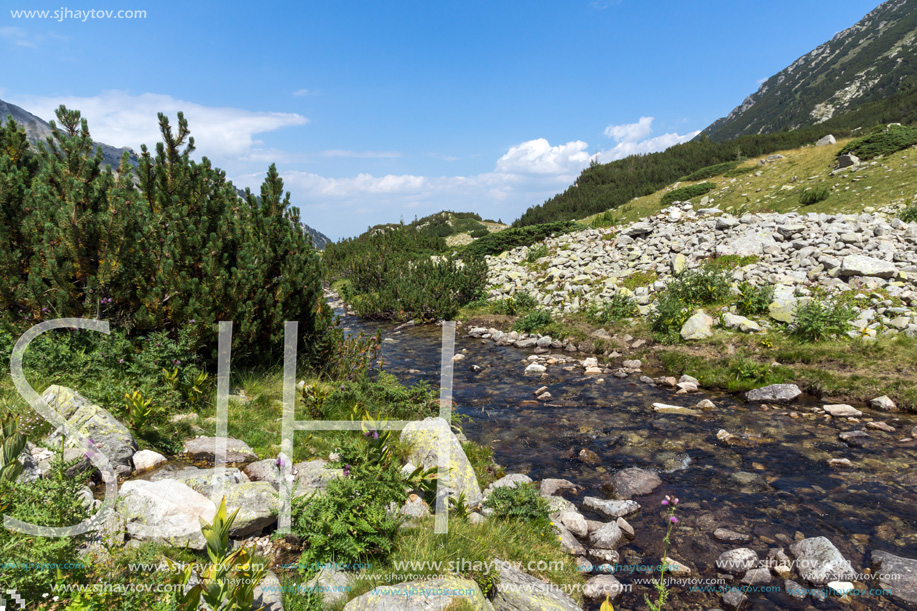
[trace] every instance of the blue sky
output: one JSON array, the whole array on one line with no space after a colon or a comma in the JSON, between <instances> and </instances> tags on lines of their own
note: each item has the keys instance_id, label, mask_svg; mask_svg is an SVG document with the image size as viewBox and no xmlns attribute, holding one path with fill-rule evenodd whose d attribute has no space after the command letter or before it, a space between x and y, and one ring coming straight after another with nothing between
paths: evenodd
<instances>
[{"instance_id":1,"label":"blue sky","mask_svg":"<svg viewBox=\"0 0 917 611\"><path fill-rule=\"evenodd\" d=\"M257 188L268 164L275 161L306 222L334 238L358 234L372 224L410 219L443 209L470 211L509 223L527 208L565 189L594 156L605 162L632 153L659 150L686 139L735 107L765 79L861 18L878 4L876 0L733 2L714 0L692 2L621 0L490 0L484 1L412 0L254 3L158 1L8 0L0 14L0 97L49 120L60 102L83 111L94 137L111 145L137 147L157 141L156 113L185 111L200 154L211 158L239 186ZM88 9L146 11L146 18L121 19L69 16ZM64 20L13 18L11 10L71 11Z\"/></svg>"}]
</instances>

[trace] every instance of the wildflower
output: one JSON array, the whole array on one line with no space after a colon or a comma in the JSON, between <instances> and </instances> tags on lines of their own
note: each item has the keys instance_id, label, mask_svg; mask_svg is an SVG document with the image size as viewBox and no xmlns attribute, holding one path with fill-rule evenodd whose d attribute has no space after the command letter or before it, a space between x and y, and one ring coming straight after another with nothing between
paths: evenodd
<instances>
[{"instance_id":1,"label":"wildflower","mask_svg":"<svg viewBox=\"0 0 917 611\"><path fill-rule=\"evenodd\" d=\"M119 360L119 364L123 364L124 363L124 359L122 358L120 359Z\"/></svg>"},{"instance_id":2,"label":"wildflower","mask_svg":"<svg viewBox=\"0 0 917 611\"><path fill-rule=\"evenodd\" d=\"M679 520L678 519L677 517L673 516L670 517L670 522L673 524L677 524Z\"/></svg>"},{"instance_id":3,"label":"wildflower","mask_svg":"<svg viewBox=\"0 0 917 611\"><path fill-rule=\"evenodd\" d=\"M661 501L661 503L663 506L667 506L669 503L668 499L665 499Z\"/></svg>"},{"instance_id":4,"label":"wildflower","mask_svg":"<svg viewBox=\"0 0 917 611\"><path fill-rule=\"evenodd\" d=\"M282 458L278 457L276 463L278 467L282 468L284 465Z\"/></svg>"},{"instance_id":5,"label":"wildflower","mask_svg":"<svg viewBox=\"0 0 917 611\"><path fill-rule=\"evenodd\" d=\"M345 477L349 476L350 472L350 465L348 464L346 465L345 465L343 470L343 474Z\"/></svg>"}]
</instances>

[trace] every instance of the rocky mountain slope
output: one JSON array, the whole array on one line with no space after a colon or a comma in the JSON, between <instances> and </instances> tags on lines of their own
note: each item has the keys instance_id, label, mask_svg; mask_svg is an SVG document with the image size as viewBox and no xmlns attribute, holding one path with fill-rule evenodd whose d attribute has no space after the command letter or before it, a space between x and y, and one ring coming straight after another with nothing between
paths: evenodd
<instances>
[{"instance_id":1,"label":"rocky mountain slope","mask_svg":"<svg viewBox=\"0 0 917 611\"><path fill-rule=\"evenodd\" d=\"M547 239L540 257L530 262L530 247L522 247L488 259L490 299L504 299L524 290L537 300L539 307L557 313L575 312L620 293L634 297L644 315L654 310L655 298L676 275L712 257L743 257L742 263L731 272L734 280L775 287L775 295L768 317L746 328L754 332L775 322L792 322L798 302L823 291L827 294L852 291L862 294L854 327L865 336L902 331L917 337L917 265L917 224L902 221L885 210L858 214L776 213L743 214L740 218L713 208L696 208L690 203L678 202L657 214L621 228L587 230ZM638 286L625 282L630 276L641 279Z\"/></svg>"},{"instance_id":2,"label":"rocky mountain slope","mask_svg":"<svg viewBox=\"0 0 917 611\"><path fill-rule=\"evenodd\" d=\"M880 5L853 26L841 32L766 81L727 116L716 121L702 132L716 142L748 134L766 133L818 124L860 106L912 90L917 82L917 0L890 0Z\"/></svg>"}]
</instances>

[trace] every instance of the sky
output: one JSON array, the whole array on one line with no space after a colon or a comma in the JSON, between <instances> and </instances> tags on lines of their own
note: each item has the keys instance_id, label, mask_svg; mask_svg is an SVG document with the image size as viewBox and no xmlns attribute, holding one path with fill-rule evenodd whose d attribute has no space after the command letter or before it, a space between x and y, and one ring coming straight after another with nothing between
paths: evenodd
<instances>
[{"instance_id":1,"label":"sky","mask_svg":"<svg viewBox=\"0 0 917 611\"><path fill-rule=\"evenodd\" d=\"M206 156L239 187L257 190L270 163L276 163L303 221L334 239L356 235L377 223L407 221L444 209L476 212L484 218L509 222L569 186L593 158L605 163L632 154L654 152L687 140L738 105L767 78L860 19L879 3L871 0L783 0L766 2L637 0L352 0L281 2L137 0L6 0L0 12L0 97L49 121L60 104L81 110L96 141L138 149L159 141L157 113L185 114L200 157ZM18 11L49 11L48 18L26 17Z\"/></svg>"}]
</instances>

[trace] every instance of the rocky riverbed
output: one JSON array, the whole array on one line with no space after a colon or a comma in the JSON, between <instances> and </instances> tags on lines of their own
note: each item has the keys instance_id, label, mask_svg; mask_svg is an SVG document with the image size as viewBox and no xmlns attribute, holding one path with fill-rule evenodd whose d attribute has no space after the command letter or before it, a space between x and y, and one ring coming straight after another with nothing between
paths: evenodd
<instances>
[{"instance_id":1,"label":"rocky riverbed","mask_svg":"<svg viewBox=\"0 0 917 611\"><path fill-rule=\"evenodd\" d=\"M460 327L456 347L454 392L457 409L470 417L464 428L469 438L495 448L495 459L509 472L527 476L572 505L557 501L564 542L595 582L619 593L617 608L638 609L648 588L636 581L648 578L637 569L659 564L665 527L664 496L679 497L679 520L669 557L681 566L674 578L723 580L720 585L759 591L692 592L684 582L670 608L808 609L813 608L898 609L914 591L900 588L888 596L857 595L862 587L877 589L881 554L892 553L891 565L903 570L917 545L916 417L873 407L832 406L786 388L766 389L747 398L703 391L691 377L672 378L659 371L644 371L642 362L618 360L611 366L564 344L534 336L500 337L495 329ZM387 369L408 380L438 381L440 337L439 327L386 327L383 354ZM849 562L853 576L842 562L830 582L850 582L857 591L821 600L822 585L799 573L800 558L803 550L813 545L819 557ZM635 538L621 537L613 550L603 551L592 534L622 516ZM750 565L743 570L723 571L717 564L724 553L743 548ZM608 501L627 512L618 517L602 509ZM347 318L351 330L371 329L362 320ZM611 575L598 568L613 560L621 566ZM532 340L527 349L518 348L519 341ZM635 504L614 504L627 498Z\"/></svg>"}]
</instances>

